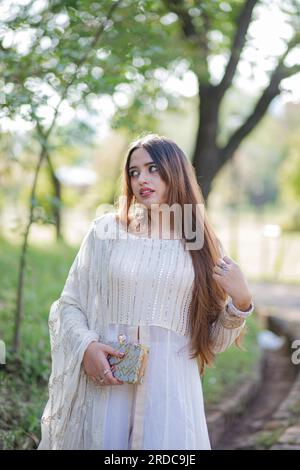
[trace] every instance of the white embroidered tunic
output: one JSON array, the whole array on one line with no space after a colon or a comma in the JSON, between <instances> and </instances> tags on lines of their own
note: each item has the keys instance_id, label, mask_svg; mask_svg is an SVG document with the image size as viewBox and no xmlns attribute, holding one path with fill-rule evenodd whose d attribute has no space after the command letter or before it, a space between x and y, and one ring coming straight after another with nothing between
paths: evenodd
<instances>
[{"instance_id":1,"label":"white embroidered tunic","mask_svg":"<svg viewBox=\"0 0 300 470\"><path fill-rule=\"evenodd\" d=\"M94 220L73 263L60 298L53 303L50 310L49 321L51 344L52 368L49 384L49 398L41 420L42 436L38 449L149 449L153 450L188 449L211 449L205 417L202 390L197 360L189 357L188 317L194 279L194 270L189 252L185 250L181 240L150 238L134 235L123 230L117 222L114 213L109 213ZM94 340L116 340L119 333L123 333L131 340L136 340L138 325L140 329L140 340L151 348L143 383L138 385L126 384L111 386L98 386L88 379L83 369L82 359L87 346ZM212 332L215 353L223 351L232 344L245 325L244 319L236 328L225 328L221 316L213 325Z\"/></svg>"}]
</instances>

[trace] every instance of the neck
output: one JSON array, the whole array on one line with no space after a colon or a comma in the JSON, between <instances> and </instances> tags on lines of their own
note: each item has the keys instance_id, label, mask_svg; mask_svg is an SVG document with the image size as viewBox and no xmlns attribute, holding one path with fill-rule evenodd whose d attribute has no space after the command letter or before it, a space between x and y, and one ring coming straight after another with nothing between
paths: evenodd
<instances>
[{"instance_id":1,"label":"neck","mask_svg":"<svg viewBox=\"0 0 300 470\"><path fill-rule=\"evenodd\" d=\"M156 234L160 237L165 233L170 231L170 236L174 231L174 223L172 219L168 220L165 220L161 211L155 211L147 210L147 216L141 222L141 229L143 232L148 230L149 235Z\"/></svg>"}]
</instances>

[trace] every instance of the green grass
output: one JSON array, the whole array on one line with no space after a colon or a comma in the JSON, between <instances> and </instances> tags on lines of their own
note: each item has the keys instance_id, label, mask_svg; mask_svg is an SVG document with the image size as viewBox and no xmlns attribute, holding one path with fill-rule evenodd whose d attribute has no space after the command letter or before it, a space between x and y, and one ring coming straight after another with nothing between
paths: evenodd
<instances>
[{"instance_id":1,"label":"green grass","mask_svg":"<svg viewBox=\"0 0 300 470\"><path fill-rule=\"evenodd\" d=\"M11 245L1 238L0 243L0 268L1 272L0 295L0 339L4 340L7 348L6 367L0 369L0 448L10 449L35 448L40 436L40 424L39 420L47 399L47 383L50 371L50 349L48 327L48 317L51 304L60 295L70 267L77 250L63 244L38 248L30 247L28 255L28 268L26 272L24 303L24 319L22 325L21 346L18 360L13 360L9 349L12 341L18 267L19 247Z\"/></svg>"},{"instance_id":2,"label":"green grass","mask_svg":"<svg viewBox=\"0 0 300 470\"><path fill-rule=\"evenodd\" d=\"M4 240L0 238L0 268L2 274L0 288L0 339L4 340L8 349L6 369L0 369L0 449L26 449L35 448L40 439L40 417L46 402L48 393L47 386L50 370L50 351L48 327L48 320L49 310L52 302L59 297L66 279L68 272L77 250L63 244L46 246L42 248L30 247L28 257L28 267L26 275L24 306L24 320L22 326L21 348L18 362L12 359L9 349L12 340L19 252L19 247L10 244ZM241 351L233 346L225 352L218 355L215 368L206 370L203 380L205 401L209 404L218 401L239 381L250 374L259 354L255 339L258 328L254 318L248 320L249 330L244 342L247 352Z\"/></svg>"},{"instance_id":3,"label":"green grass","mask_svg":"<svg viewBox=\"0 0 300 470\"><path fill-rule=\"evenodd\" d=\"M273 431L265 431L259 432L256 438L256 445L259 446L264 449L269 449L273 445L277 443L280 437L284 432L285 431L285 427L284 426L280 426L279 428ZM291 444L293 443L292 441Z\"/></svg>"},{"instance_id":4,"label":"green grass","mask_svg":"<svg viewBox=\"0 0 300 470\"><path fill-rule=\"evenodd\" d=\"M206 368L204 375L202 379L203 391L206 405L210 406L218 403L222 397L229 395L235 390L239 383L252 376L254 372L254 366L260 358L261 353L256 341L259 326L254 314L247 320L246 333L241 345L244 350L240 350L234 343L227 350L217 355L213 368Z\"/></svg>"}]
</instances>

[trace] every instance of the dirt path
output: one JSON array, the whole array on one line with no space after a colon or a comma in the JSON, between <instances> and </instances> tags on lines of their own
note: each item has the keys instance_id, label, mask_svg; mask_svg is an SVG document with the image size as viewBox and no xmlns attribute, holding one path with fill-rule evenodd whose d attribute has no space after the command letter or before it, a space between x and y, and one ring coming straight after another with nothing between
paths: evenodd
<instances>
[{"instance_id":1,"label":"dirt path","mask_svg":"<svg viewBox=\"0 0 300 470\"><path fill-rule=\"evenodd\" d=\"M264 356L263 371L263 380L257 394L254 399L249 405L242 416L233 420L229 427L228 431L222 436L217 444L216 449L255 449L258 443L256 441L256 433L263 430L266 424L270 419L281 403L288 395L294 383L297 373L297 368L293 366L290 361L290 354L284 349L279 351L266 351Z\"/></svg>"},{"instance_id":2,"label":"dirt path","mask_svg":"<svg viewBox=\"0 0 300 470\"><path fill-rule=\"evenodd\" d=\"M277 411L289 398L291 392L295 387L295 383L299 382L299 365L293 365L291 361L291 352L289 341L280 351L265 351L264 356L262 379L261 385L257 393L242 415L232 420L226 431L219 440L215 449L259 449L263 447L261 439L262 432L274 422L274 428L269 432L269 437L274 438L279 430L278 439L280 441L280 427L283 423L275 419ZM259 283L251 285L255 303L267 322L269 315L282 319L292 329L296 337L300 336L300 286L290 285ZM292 422L293 429L300 427L300 418L291 411L285 422L285 431L289 429L287 423Z\"/></svg>"}]
</instances>

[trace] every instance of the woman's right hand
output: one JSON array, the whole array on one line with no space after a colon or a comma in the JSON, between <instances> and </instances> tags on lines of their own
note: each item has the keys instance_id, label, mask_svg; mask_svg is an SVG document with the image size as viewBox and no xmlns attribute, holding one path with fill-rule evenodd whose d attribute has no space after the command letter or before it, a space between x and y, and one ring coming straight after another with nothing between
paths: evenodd
<instances>
[{"instance_id":1,"label":"woman's right hand","mask_svg":"<svg viewBox=\"0 0 300 470\"><path fill-rule=\"evenodd\" d=\"M92 381L98 385L121 385L125 383L118 379L113 376L114 367L110 367L110 365L107 359L107 356L110 355L120 358L124 357L123 355L110 346L106 344L94 341L89 344L86 350L82 361L84 368L86 374ZM104 375L104 370L109 370L109 372ZM105 380L100 381L101 377Z\"/></svg>"}]
</instances>

